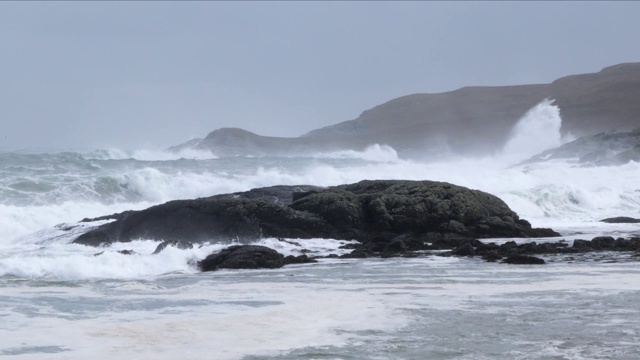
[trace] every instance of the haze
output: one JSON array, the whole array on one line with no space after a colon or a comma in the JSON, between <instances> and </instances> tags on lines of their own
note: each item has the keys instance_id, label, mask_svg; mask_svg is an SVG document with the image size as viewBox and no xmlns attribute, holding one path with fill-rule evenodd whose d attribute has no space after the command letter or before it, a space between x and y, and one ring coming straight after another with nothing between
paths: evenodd
<instances>
[{"instance_id":1,"label":"haze","mask_svg":"<svg viewBox=\"0 0 640 360\"><path fill-rule=\"evenodd\" d=\"M132 149L172 146L222 127L240 127L267 136L298 136L313 129L355 118L364 110L406 94L444 92L471 85L503 85L550 82L564 75L593 72L618 63L639 61L640 3L554 2L502 3L372 2L135 2L1 2L0 15L0 149L86 150L113 147Z\"/></svg>"}]
</instances>

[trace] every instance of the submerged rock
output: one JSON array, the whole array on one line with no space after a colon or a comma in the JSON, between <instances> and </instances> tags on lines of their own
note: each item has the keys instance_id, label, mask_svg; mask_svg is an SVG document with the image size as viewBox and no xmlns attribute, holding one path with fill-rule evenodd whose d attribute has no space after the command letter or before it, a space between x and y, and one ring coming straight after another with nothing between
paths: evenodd
<instances>
[{"instance_id":1,"label":"submerged rock","mask_svg":"<svg viewBox=\"0 0 640 360\"><path fill-rule=\"evenodd\" d=\"M519 218L502 200L488 193L442 182L424 181L378 180L324 188L312 186L278 186L256 189L250 191L190 200L177 200L139 211L130 211L99 218L115 220L97 227L75 239L75 243L97 246L105 243L126 242L141 238L176 242L228 241L233 240L250 241L265 237L309 239L314 238L352 239L367 243L376 238L383 240L380 251L384 251L389 241L399 236L408 235L419 244L425 239L558 236L552 229L535 229L526 221ZM392 252L403 244L399 243L389 246L388 251Z\"/></svg>"}]
</instances>

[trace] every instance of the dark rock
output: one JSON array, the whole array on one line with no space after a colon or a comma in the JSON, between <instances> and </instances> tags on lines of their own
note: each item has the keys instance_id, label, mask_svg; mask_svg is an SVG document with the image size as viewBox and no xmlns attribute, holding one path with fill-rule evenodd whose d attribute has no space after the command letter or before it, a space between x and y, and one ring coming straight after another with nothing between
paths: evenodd
<instances>
[{"instance_id":1,"label":"dark rock","mask_svg":"<svg viewBox=\"0 0 640 360\"><path fill-rule=\"evenodd\" d=\"M590 251L594 249L592 247L590 241L579 239L577 239L573 241L573 243L572 248L576 250L586 251Z\"/></svg>"},{"instance_id":2,"label":"dark rock","mask_svg":"<svg viewBox=\"0 0 640 360\"><path fill-rule=\"evenodd\" d=\"M284 258L284 265L297 264L313 263L317 263L317 260L309 257L305 254L297 256L290 255L285 257Z\"/></svg>"},{"instance_id":3,"label":"dark rock","mask_svg":"<svg viewBox=\"0 0 640 360\"><path fill-rule=\"evenodd\" d=\"M272 249L263 246L251 245L235 245L227 248L217 253L211 254L197 264L202 271L214 271L220 269L253 269L266 268L270 269L279 268L284 265L284 259L283 255Z\"/></svg>"},{"instance_id":4,"label":"dark rock","mask_svg":"<svg viewBox=\"0 0 640 360\"><path fill-rule=\"evenodd\" d=\"M340 258L366 258L375 257L376 255L371 251L367 249L359 248L354 250L350 253L340 256Z\"/></svg>"},{"instance_id":5,"label":"dark rock","mask_svg":"<svg viewBox=\"0 0 640 360\"><path fill-rule=\"evenodd\" d=\"M619 251L640 251L640 238L629 238L631 239L618 238L615 242L615 249Z\"/></svg>"},{"instance_id":6,"label":"dark rock","mask_svg":"<svg viewBox=\"0 0 640 360\"><path fill-rule=\"evenodd\" d=\"M449 222L444 223L440 226L440 230L444 232L448 232L460 234L465 234L469 231L468 230L464 224L458 221L454 220L450 220Z\"/></svg>"},{"instance_id":7,"label":"dark rock","mask_svg":"<svg viewBox=\"0 0 640 360\"><path fill-rule=\"evenodd\" d=\"M337 248L342 249L353 250L358 248L362 246L362 243L352 242L354 243L348 243L340 246Z\"/></svg>"},{"instance_id":8,"label":"dark rock","mask_svg":"<svg viewBox=\"0 0 640 360\"><path fill-rule=\"evenodd\" d=\"M553 230L549 228L532 228L527 232L527 236L530 237L542 238L549 237L556 237L560 236L560 234Z\"/></svg>"},{"instance_id":9,"label":"dark rock","mask_svg":"<svg viewBox=\"0 0 640 360\"><path fill-rule=\"evenodd\" d=\"M303 246L298 242L286 240L282 238L278 238L277 240L281 242L282 242L299 247Z\"/></svg>"},{"instance_id":10,"label":"dark rock","mask_svg":"<svg viewBox=\"0 0 640 360\"><path fill-rule=\"evenodd\" d=\"M513 264L523 264L527 265L531 264L534 265L545 264L545 261L543 259L531 256L519 255L513 255L503 260L504 263Z\"/></svg>"},{"instance_id":11,"label":"dark rock","mask_svg":"<svg viewBox=\"0 0 640 360\"><path fill-rule=\"evenodd\" d=\"M514 255L518 253L518 244L514 241L509 241L500 245L500 253L506 256L510 255Z\"/></svg>"},{"instance_id":12,"label":"dark rock","mask_svg":"<svg viewBox=\"0 0 640 360\"><path fill-rule=\"evenodd\" d=\"M527 222L522 220L500 199L490 194L442 182L419 181L381 180L324 188L305 186L277 186L192 200L177 200L143 210L110 215L115 221L99 226L76 238L73 243L97 246L114 242L126 242L135 239L160 239L171 242L229 241L233 240L250 241L264 237L289 238L319 238L352 239L370 243L372 239L390 239L385 241L374 241L380 246L369 250L373 252L383 252L389 240L406 234L416 239L435 236L447 241L451 237L462 239L472 237L519 237L540 236L540 230L549 236L557 236L556 232L531 228ZM462 237L458 231L466 233Z\"/></svg>"},{"instance_id":13,"label":"dark rock","mask_svg":"<svg viewBox=\"0 0 640 360\"><path fill-rule=\"evenodd\" d=\"M188 249L192 249L194 245L190 242L177 240L172 240L170 241L164 241L162 242L158 245L153 253L153 255L159 254L162 251L168 246L170 245L183 250Z\"/></svg>"},{"instance_id":14,"label":"dark rock","mask_svg":"<svg viewBox=\"0 0 640 360\"><path fill-rule=\"evenodd\" d=\"M563 249L567 247L568 245L567 243L557 242L553 243L549 242L551 243L544 243L538 244L537 249L537 253L551 254L560 252L559 251L559 249Z\"/></svg>"},{"instance_id":15,"label":"dark rock","mask_svg":"<svg viewBox=\"0 0 640 360\"><path fill-rule=\"evenodd\" d=\"M615 244L615 240L613 237L607 236L602 236L600 237L596 237L591 240L591 245L594 249L599 250L609 250L614 248Z\"/></svg>"},{"instance_id":16,"label":"dark rock","mask_svg":"<svg viewBox=\"0 0 640 360\"><path fill-rule=\"evenodd\" d=\"M500 246L494 243L481 243L476 245L475 250L475 254L478 255L483 256L488 253L491 252L497 252L500 250Z\"/></svg>"},{"instance_id":17,"label":"dark rock","mask_svg":"<svg viewBox=\"0 0 640 360\"><path fill-rule=\"evenodd\" d=\"M612 218L608 218L600 220L601 222L610 223L640 223L640 219L633 218L629 217L614 217Z\"/></svg>"},{"instance_id":18,"label":"dark rock","mask_svg":"<svg viewBox=\"0 0 640 360\"><path fill-rule=\"evenodd\" d=\"M383 250L384 253L397 253L402 252L407 250L407 246L402 238L397 238L386 244Z\"/></svg>"},{"instance_id":19,"label":"dark rock","mask_svg":"<svg viewBox=\"0 0 640 360\"><path fill-rule=\"evenodd\" d=\"M125 255L133 255L138 253L132 250L128 250L124 249L126 250L120 250L116 252ZM97 253L92 256L100 256L104 254L104 251Z\"/></svg>"},{"instance_id":20,"label":"dark rock","mask_svg":"<svg viewBox=\"0 0 640 360\"><path fill-rule=\"evenodd\" d=\"M465 243L452 251L452 255L461 256L469 256L471 257L475 255L475 251L473 246L469 243Z\"/></svg>"},{"instance_id":21,"label":"dark rock","mask_svg":"<svg viewBox=\"0 0 640 360\"><path fill-rule=\"evenodd\" d=\"M524 254L534 254L538 252L538 244L535 242L528 242L530 243L525 243L518 246L517 248L519 253Z\"/></svg>"},{"instance_id":22,"label":"dark rock","mask_svg":"<svg viewBox=\"0 0 640 360\"><path fill-rule=\"evenodd\" d=\"M441 238L432 239L432 243L428 250L436 250L453 249L460 246L465 243L471 243L476 240L471 238L461 237L439 237Z\"/></svg>"},{"instance_id":23,"label":"dark rock","mask_svg":"<svg viewBox=\"0 0 640 360\"><path fill-rule=\"evenodd\" d=\"M493 250L491 250L482 256L482 260L483 259L488 262L495 262L501 259L502 259L502 257L497 251Z\"/></svg>"}]
</instances>

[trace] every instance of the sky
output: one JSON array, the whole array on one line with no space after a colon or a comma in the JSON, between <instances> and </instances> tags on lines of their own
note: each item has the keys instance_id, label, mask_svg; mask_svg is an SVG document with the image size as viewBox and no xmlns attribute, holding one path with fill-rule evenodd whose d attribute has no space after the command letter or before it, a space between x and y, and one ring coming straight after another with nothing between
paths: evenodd
<instances>
[{"instance_id":1,"label":"sky","mask_svg":"<svg viewBox=\"0 0 640 360\"><path fill-rule=\"evenodd\" d=\"M267 136L298 136L314 129L357 118L361 112L402 95L451 91L464 86L492 86L550 82L565 75L593 72L621 62L639 62L640 2L192 2L73 2L0 2L0 150L29 149L68 150L165 148L202 136L220 127L239 127Z\"/></svg>"}]
</instances>

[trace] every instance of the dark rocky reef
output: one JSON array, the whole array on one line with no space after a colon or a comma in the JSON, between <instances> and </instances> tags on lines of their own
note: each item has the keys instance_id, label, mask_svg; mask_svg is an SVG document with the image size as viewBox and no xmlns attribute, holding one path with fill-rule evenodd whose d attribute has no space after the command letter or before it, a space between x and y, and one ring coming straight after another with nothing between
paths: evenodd
<instances>
[{"instance_id":1,"label":"dark rocky reef","mask_svg":"<svg viewBox=\"0 0 640 360\"><path fill-rule=\"evenodd\" d=\"M130 211L99 218L115 220L91 230L75 239L75 243L95 246L116 242L126 242L141 238L178 242L228 241L235 240L248 242L264 237L353 239L366 243L387 242L406 235L419 242L431 239L458 239L504 237L542 237L559 235L550 229L535 229L526 221L521 219L500 199L490 194L442 182L422 181L378 180L325 188L310 186L277 186L192 200L173 201L140 211ZM403 244L397 243L396 247L402 248Z\"/></svg>"},{"instance_id":2,"label":"dark rocky reef","mask_svg":"<svg viewBox=\"0 0 640 360\"><path fill-rule=\"evenodd\" d=\"M427 254L443 256L474 257L479 257L488 262L495 262L499 261L510 264L545 264L544 260L535 256L540 255L565 255L584 254L598 252L631 252L640 253L640 238L634 237L628 239L605 236L596 237L591 240L574 240L572 244L564 240L552 242L530 242L518 244L514 241L509 241L499 245L493 242L482 241L477 239L459 238L440 238L430 244L408 236L404 236L390 241L379 240L375 242L354 244L348 245L352 252L342 256L342 258L398 257L412 257L423 256ZM393 247L394 251L389 251L389 247Z\"/></svg>"},{"instance_id":3,"label":"dark rocky reef","mask_svg":"<svg viewBox=\"0 0 640 360\"><path fill-rule=\"evenodd\" d=\"M489 154L502 149L519 119L531 108L545 99L554 99L562 114L562 133L579 137L614 131L628 131L640 127L640 63L628 63L608 67L596 73L567 76L548 84L535 84L531 85L466 87L450 92L431 94L413 94L394 99L363 112L358 118L311 131L304 136L293 138L264 137L244 130L226 128L211 132L205 139L178 146L175 150L189 147L211 151L218 156L241 155L264 155L303 154L351 149L359 151L372 144L385 144L391 146L403 157L423 159L426 154L433 156L444 149L460 154Z\"/></svg>"},{"instance_id":4,"label":"dark rocky reef","mask_svg":"<svg viewBox=\"0 0 640 360\"><path fill-rule=\"evenodd\" d=\"M492 242L485 242L475 239L455 239L441 240L436 244L429 244L408 235L404 235L387 241L379 238L371 242L345 245L344 248L354 249L340 258L401 257L439 256L479 257L486 261L517 265L542 265L547 262L538 255L563 255L567 261L574 261L573 255L595 253L634 252L637 257L640 253L640 238L636 237L627 239L604 236L596 237L591 240L574 240L572 245L564 240L553 242L531 242L518 244L514 241L509 241L499 245ZM235 245L210 255L197 264L202 271L212 271L220 269L242 269L279 268L285 265L317 262L317 258L309 257L305 254L297 256L284 256L276 251L263 246L245 245ZM604 259L615 261L615 257L605 255ZM337 255L330 255L326 258L335 258ZM440 251L447 248L451 251Z\"/></svg>"}]
</instances>

